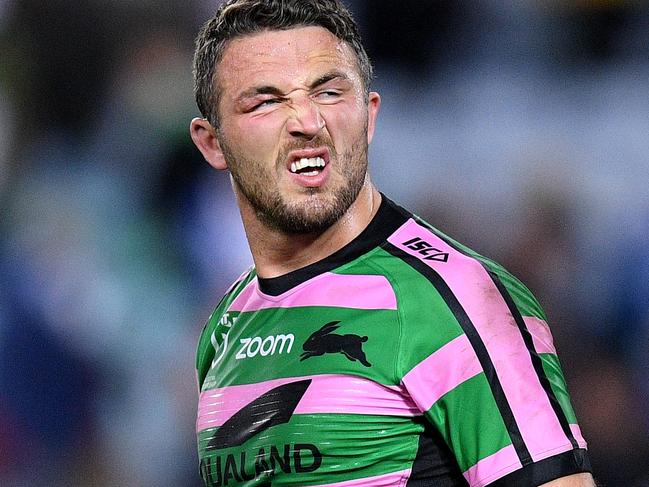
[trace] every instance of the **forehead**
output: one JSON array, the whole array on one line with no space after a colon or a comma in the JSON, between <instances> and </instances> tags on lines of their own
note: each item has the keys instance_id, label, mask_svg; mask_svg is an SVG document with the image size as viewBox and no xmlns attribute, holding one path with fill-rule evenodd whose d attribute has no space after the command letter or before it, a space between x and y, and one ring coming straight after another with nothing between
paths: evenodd
<instances>
[{"instance_id":1,"label":"forehead","mask_svg":"<svg viewBox=\"0 0 649 487\"><path fill-rule=\"evenodd\" d=\"M233 39L227 46L217 69L218 80L223 92L245 88L250 83L277 83L281 82L306 83L310 77L317 76L323 72L334 68L346 71L350 78L360 79L355 54L349 45L322 27L310 26L281 30L269 30Z\"/></svg>"}]
</instances>

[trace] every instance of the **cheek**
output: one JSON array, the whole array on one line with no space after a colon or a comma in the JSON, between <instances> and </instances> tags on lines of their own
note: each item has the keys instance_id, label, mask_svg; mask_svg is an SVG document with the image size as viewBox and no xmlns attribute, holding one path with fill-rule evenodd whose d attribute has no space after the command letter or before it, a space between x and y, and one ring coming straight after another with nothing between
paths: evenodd
<instances>
[{"instance_id":1,"label":"cheek","mask_svg":"<svg viewBox=\"0 0 649 487\"><path fill-rule=\"evenodd\" d=\"M337 151L346 151L350 150L350 145L357 143L359 137L365 137L366 125L366 116L364 108L363 110L335 111L328 113L324 116L328 131L331 136Z\"/></svg>"},{"instance_id":2,"label":"cheek","mask_svg":"<svg viewBox=\"0 0 649 487\"><path fill-rule=\"evenodd\" d=\"M273 117L265 116L263 117L242 117L233 123L233 129L229 131L231 135L228 139L233 142L237 151L243 154L248 158L259 159L266 159L276 154L282 124L278 117Z\"/></svg>"}]
</instances>

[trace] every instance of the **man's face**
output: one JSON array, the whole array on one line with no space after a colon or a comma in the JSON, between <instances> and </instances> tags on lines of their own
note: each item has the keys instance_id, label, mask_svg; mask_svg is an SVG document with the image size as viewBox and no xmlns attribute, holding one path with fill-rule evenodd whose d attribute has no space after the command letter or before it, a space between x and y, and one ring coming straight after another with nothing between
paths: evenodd
<instances>
[{"instance_id":1,"label":"man's face","mask_svg":"<svg viewBox=\"0 0 649 487\"><path fill-rule=\"evenodd\" d=\"M337 221L355 200L366 178L368 144L372 134L379 102L376 93L366 97L353 50L325 29L318 27L303 27L280 31L267 31L231 40L218 67L217 84L220 94L218 139L239 195L248 201L260 220L271 227L287 233L307 233L323 231Z\"/></svg>"}]
</instances>

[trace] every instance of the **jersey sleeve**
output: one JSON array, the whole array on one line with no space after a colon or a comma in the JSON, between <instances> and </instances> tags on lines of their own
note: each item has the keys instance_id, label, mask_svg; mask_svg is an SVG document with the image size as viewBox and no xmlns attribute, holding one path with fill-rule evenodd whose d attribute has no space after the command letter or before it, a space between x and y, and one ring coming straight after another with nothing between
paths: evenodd
<instances>
[{"instance_id":1,"label":"jersey sleeve","mask_svg":"<svg viewBox=\"0 0 649 487\"><path fill-rule=\"evenodd\" d=\"M241 275L230 287L221 299L203 327L198 343L196 357L196 378L199 391L201 390L206 375L213 363L215 356L215 349L221 344L223 335L231 325L231 318L227 312L228 308L232 302L241 292L245 287L256 275L252 268Z\"/></svg>"},{"instance_id":2,"label":"jersey sleeve","mask_svg":"<svg viewBox=\"0 0 649 487\"><path fill-rule=\"evenodd\" d=\"M400 300L402 335L400 369L402 384L424 415L439 432L452 452L463 475L470 486L502 485L537 485L565 476L590 470L586 447L571 406L565 382L544 313L530 292L517 280L496 264L467 254L431 234L422 237L444 258L425 260L432 252L420 253L422 245L411 251L414 231L393 240L392 254L399 257L418 274L418 279L401 285Z\"/></svg>"}]
</instances>

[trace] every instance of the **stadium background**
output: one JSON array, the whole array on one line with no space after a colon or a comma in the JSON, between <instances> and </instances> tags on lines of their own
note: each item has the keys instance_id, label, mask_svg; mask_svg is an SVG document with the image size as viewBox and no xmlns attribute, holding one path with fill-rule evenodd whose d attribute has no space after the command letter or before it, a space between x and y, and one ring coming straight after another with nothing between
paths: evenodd
<instances>
[{"instance_id":1,"label":"stadium background","mask_svg":"<svg viewBox=\"0 0 649 487\"><path fill-rule=\"evenodd\" d=\"M0 486L199 486L194 433L195 406L194 347L202 325L227 285L251 261L226 175L211 171L191 144L186 127L196 112L191 93L190 63L195 32L216 6L216 1L38 0L0 0ZM608 486L649 486L649 194L649 7L646 2L529 0L519 2L438 0L348 1L356 13L377 72L376 88L384 98L370 168L381 189L453 236L506 265L527 283L546 308L598 478Z\"/></svg>"}]
</instances>

